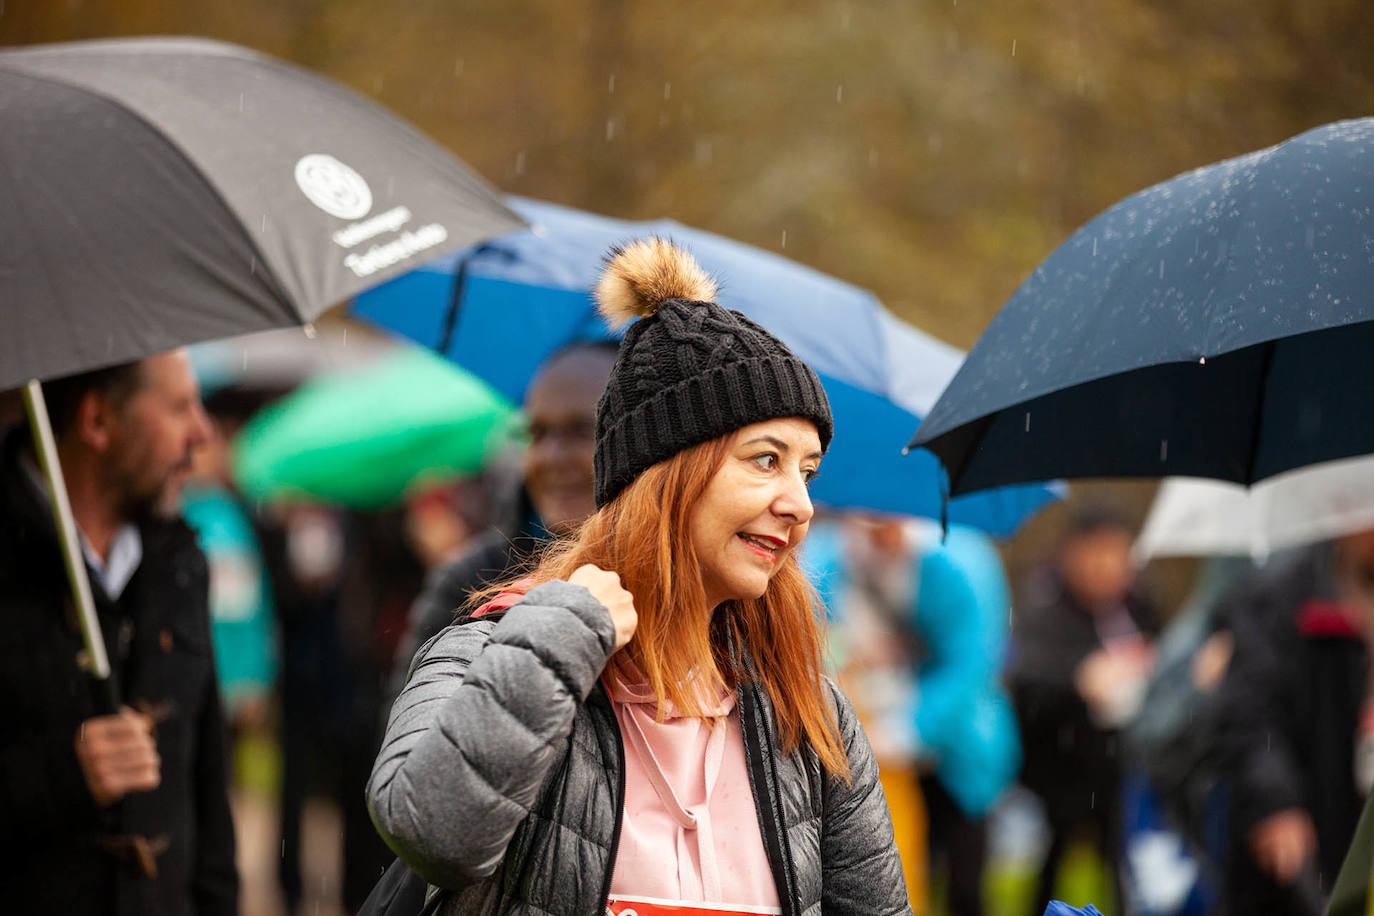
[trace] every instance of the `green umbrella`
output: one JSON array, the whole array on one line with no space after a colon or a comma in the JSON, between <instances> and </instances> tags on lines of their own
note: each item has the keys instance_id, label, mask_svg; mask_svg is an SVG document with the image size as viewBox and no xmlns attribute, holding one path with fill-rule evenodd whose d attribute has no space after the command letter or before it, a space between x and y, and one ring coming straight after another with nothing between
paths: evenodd
<instances>
[{"instance_id":1,"label":"green umbrella","mask_svg":"<svg viewBox=\"0 0 1374 916\"><path fill-rule=\"evenodd\" d=\"M239 487L248 497L264 499L299 496L359 508L377 508L397 502L416 481L451 479L479 472L490 454L508 439L515 426L515 409L482 382L450 362L422 349L409 347L362 369L320 377L260 411L245 426L234 444L234 471Z\"/></svg>"}]
</instances>

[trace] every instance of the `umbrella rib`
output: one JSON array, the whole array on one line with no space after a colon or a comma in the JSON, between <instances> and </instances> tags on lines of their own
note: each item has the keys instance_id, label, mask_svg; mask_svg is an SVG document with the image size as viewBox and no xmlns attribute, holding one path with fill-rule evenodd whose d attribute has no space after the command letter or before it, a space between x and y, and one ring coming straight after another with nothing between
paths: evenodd
<instances>
[{"instance_id":1,"label":"umbrella rib","mask_svg":"<svg viewBox=\"0 0 1374 916\"><path fill-rule=\"evenodd\" d=\"M1248 486L1253 483L1265 405L1265 395L1278 341L1271 341L1265 347L1264 355L1254 399L1255 403L1244 483Z\"/></svg>"}]
</instances>

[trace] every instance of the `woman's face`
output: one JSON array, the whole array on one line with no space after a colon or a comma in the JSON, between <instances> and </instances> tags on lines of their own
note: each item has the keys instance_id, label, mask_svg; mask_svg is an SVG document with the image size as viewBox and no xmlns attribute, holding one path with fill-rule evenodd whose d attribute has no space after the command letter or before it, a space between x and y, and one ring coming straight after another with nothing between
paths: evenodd
<instances>
[{"instance_id":1,"label":"woman's face","mask_svg":"<svg viewBox=\"0 0 1374 916\"><path fill-rule=\"evenodd\" d=\"M750 425L735 432L723 466L713 476L690 518L690 534L700 566L709 608L728 600L761 597L772 577L806 534L813 512L807 486L821 464L821 447L817 428L811 421L797 418L783 418Z\"/></svg>"}]
</instances>

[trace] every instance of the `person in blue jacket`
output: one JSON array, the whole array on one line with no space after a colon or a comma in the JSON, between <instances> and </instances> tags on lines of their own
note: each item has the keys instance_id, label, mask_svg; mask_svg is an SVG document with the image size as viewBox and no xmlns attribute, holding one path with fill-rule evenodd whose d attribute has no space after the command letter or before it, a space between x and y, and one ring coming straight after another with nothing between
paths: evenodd
<instances>
[{"instance_id":1,"label":"person in blue jacket","mask_svg":"<svg viewBox=\"0 0 1374 916\"><path fill-rule=\"evenodd\" d=\"M812 526L805 563L830 612L835 652L855 657L866 655L865 643L878 643L888 664L899 654L907 670L884 678L871 712L879 721L867 723L876 749L885 746L908 754L922 769L921 789L928 811L931 853L947 862L949 911L955 916L983 913L982 873L986 856L986 815L1015 777L1022 758L1013 710L999 680L1010 615L1010 591L995 544L979 530L955 524L942 539L939 525L922 520L854 518Z\"/></svg>"}]
</instances>

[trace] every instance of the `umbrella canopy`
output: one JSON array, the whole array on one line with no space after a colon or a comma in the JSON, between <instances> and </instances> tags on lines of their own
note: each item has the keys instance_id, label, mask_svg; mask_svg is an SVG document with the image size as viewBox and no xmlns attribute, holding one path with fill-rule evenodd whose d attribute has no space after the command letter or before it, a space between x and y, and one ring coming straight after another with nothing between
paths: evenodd
<instances>
[{"instance_id":1,"label":"umbrella canopy","mask_svg":"<svg viewBox=\"0 0 1374 916\"><path fill-rule=\"evenodd\" d=\"M832 505L938 518L942 505L937 463L930 455L902 455L909 431L957 368L963 354L894 318L871 294L779 256L667 220L631 223L527 199L507 198L512 209L532 225L529 230L513 233L418 269L355 299L354 313L438 350L476 373L513 401L520 401L535 370L552 352L569 342L612 339L590 296L610 246L648 235L666 236L689 249L705 269L722 281L718 302L740 311L774 332L818 372L831 400L838 431L812 492L818 501ZM1059 491L1036 485L988 493L950 505L950 518L1005 537Z\"/></svg>"},{"instance_id":2,"label":"umbrella canopy","mask_svg":"<svg viewBox=\"0 0 1374 916\"><path fill-rule=\"evenodd\" d=\"M1248 489L1241 485L1204 479L1176 478L1166 481L1155 498L1135 546L1135 555L1141 563L1157 556L1204 555L1249 555L1260 559L1272 552L1374 528L1374 456L1364 456L1307 467L1270 478Z\"/></svg>"},{"instance_id":3,"label":"umbrella canopy","mask_svg":"<svg viewBox=\"0 0 1374 916\"><path fill-rule=\"evenodd\" d=\"M233 463L236 481L246 496L262 499L305 497L366 510L396 503L416 482L448 479L476 473L512 431L517 414L507 402L479 380L448 361L417 347L406 347L364 369L321 376L254 415L234 442Z\"/></svg>"},{"instance_id":4,"label":"umbrella canopy","mask_svg":"<svg viewBox=\"0 0 1374 916\"><path fill-rule=\"evenodd\" d=\"M204 397L227 388L256 392L281 394L292 390L318 375L363 367L397 351L397 342L364 326L350 328L346 323L316 325L313 336L297 328L272 330L221 340L210 341L192 346L189 351Z\"/></svg>"},{"instance_id":5,"label":"umbrella canopy","mask_svg":"<svg viewBox=\"0 0 1374 916\"><path fill-rule=\"evenodd\" d=\"M0 388L136 359L183 344L310 321L323 309L426 259L520 226L485 182L408 124L334 82L250 50L200 39L148 38L34 46L0 51L0 209L8 215L0 225Z\"/></svg>"},{"instance_id":6,"label":"umbrella canopy","mask_svg":"<svg viewBox=\"0 0 1374 916\"><path fill-rule=\"evenodd\" d=\"M1062 476L1198 476L1250 483L1302 465L1374 452L1374 295L1374 118L1325 125L1271 148L1190 172L1127 198L1079 230L1036 269L997 315L911 441L936 453L948 471L953 494L1019 481Z\"/></svg>"}]
</instances>

